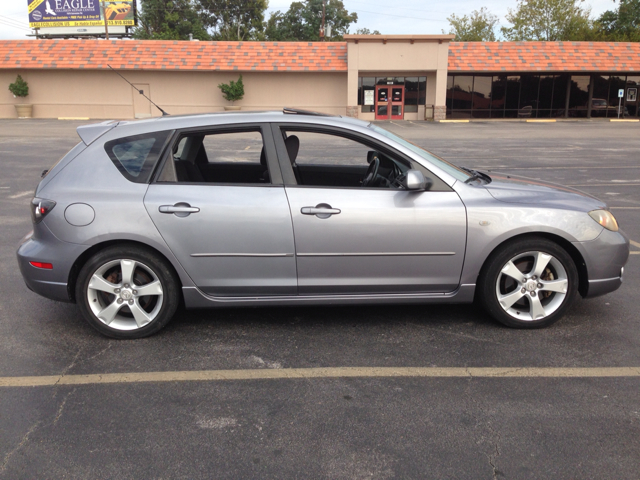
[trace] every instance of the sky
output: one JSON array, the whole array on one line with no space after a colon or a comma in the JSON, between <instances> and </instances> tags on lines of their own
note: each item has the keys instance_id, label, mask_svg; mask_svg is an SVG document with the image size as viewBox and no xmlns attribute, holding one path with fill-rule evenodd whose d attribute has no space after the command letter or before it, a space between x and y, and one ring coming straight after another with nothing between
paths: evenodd
<instances>
[{"instance_id":1,"label":"sky","mask_svg":"<svg viewBox=\"0 0 640 480\"><path fill-rule=\"evenodd\" d=\"M471 0L426 1L422 0L393 0L393 2L382 0L342 0L348 12L358 12L358 22L351 27L351 33L355 33L356 28L367 28L371 30L378 30L383 34L438 34L449 31L449 22L445 19L453 13L459 16L467 14L483 5ZM27 0L0 0L0 39L24 39L31 31L28 27ZM500 19L500 26L508 25L504 17L508 10L516 8L517 0L486 0L483 4ZM618 6L611 0L585 0L582 5L591 7L592 16L598 16L606 10L613 10ZM292 0L270 0L266 18L272 12L277 10L286 11Z\"/></svg>"}]
</instances>

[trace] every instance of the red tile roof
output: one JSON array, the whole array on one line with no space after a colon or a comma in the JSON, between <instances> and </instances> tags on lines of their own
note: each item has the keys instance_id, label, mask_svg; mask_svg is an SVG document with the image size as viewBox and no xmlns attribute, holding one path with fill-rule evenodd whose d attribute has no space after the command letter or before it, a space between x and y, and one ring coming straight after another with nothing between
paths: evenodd
<instances>
[{"instance_id":1,"label":"red tile roof","mask_svg":"<svg viewBox=\"0 0 640 480\"><path fill-rule=\"evenodd\" d=\"M39 69L55 68L68 69L106 69L108 64L117 69L154 70L241 71L340 71L347 72L347 42L200 42L178 41L90 40L9 40L0 42L0 69L12 68Z\"/></svg>"},{"instance_id":2,"label":"red tile roof","mask_svg":"<svg viewBox=\"0 0 640 480\"><path fill-rule=\"evenodd\" d=\"M448 68L449 72L478 72L482 71L495 72L549 71L592 72L627 72L640 71L640 43L586 42L451 42L449 46L449 55Z\"/></svg>"}]
</instances>

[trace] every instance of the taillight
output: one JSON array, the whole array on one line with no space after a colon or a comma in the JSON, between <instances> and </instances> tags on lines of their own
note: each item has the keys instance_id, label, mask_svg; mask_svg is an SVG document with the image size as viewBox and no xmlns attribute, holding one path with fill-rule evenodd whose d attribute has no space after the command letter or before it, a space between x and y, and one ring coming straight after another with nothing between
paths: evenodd
<instances>
[{"instance_id":1,"label":"taillight","mask_svg":"<svg viewBox=\"0 0 640 480\"><path fill-rule=\"evenodd\" d=\"M28 262L33 266L37 268L46 269L53 269L53 265L51 263L39 262L33 261Z\"/></svg>"},{"instance_id":2,"label":"taillight","mask_svg":"<svg viewBox=\"0 0 640 480\"><path fill-rule=\"evenodd\" d=\"M31 206L31 214L32 220L34 224L38 224L55 206L57 202L50 200L38 198L37 197L32 199Z\"/></svg>"}]
</instances>

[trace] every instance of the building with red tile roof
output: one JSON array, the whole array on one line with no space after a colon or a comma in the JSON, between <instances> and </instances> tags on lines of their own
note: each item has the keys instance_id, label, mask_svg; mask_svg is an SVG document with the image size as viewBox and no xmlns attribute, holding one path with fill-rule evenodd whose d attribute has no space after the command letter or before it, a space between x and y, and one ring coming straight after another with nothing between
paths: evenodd
<instances>
[{"instance_id":1,"label":"building with red tile roof","mask_svg":"<svg viewBox=\"0 0 640 480\"><path fill-rule=\"evenodd\" d=\"M236 103L246 109L279 109L290 106L373 119L476 118L538 118L576 116L638 116L638 89L640 85L640 44L596 42L452 42L452 35L347 35L344 42L230 42L99 40L0 40L0 83L7 85L19 74L29 82L30 94L27 100L34 105L34 115L40 117L130 118L157 115L148 101L136 93L140 89L171 113L193 113L220 110L227 105L216 86L243 75L246 96ZM0 90L0 117L15 117L14 104L25 101L13 98L6 88ZM110 70L109 65L137 86L133 89Z\"/></svg>"},{"instance_id":2,"label":"building with red tile roof","mask_svg":"<svg viewBox=\"0 0 640 480\"><path fill-rule=\"evenodd\" d=\"M448 73L461 72L598 72L606 73L625 72L640 72L640 43L590 42L451 42L449 46L448 59Z\"/></svg>"}]
</instances>

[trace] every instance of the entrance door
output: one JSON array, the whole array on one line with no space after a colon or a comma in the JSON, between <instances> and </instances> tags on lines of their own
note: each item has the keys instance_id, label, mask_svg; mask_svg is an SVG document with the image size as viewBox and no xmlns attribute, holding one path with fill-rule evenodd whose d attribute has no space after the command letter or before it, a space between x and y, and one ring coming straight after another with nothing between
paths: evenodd
<instances>
[{"instance_id":1,"label":"entrance door","mask_svg":"<svg viewBox=\"0 0 640 480\"><path fill-rule=\"evenodd\" d=\"M375 115L376 120L399 120L403 119L404 109L404 103L405 89L403 85L376 85L375 108Z\"/></svg>"}]
</instances>

